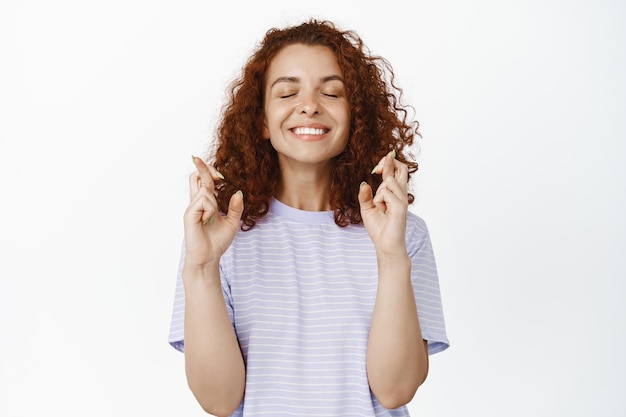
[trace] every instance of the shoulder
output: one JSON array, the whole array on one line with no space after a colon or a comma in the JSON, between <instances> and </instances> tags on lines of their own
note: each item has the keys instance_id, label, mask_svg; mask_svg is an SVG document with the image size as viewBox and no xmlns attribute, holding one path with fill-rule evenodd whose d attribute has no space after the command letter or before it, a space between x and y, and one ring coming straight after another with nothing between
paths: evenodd
<instances>
[{"instance_id":1,"label":"shoulder","mask_svg":"<svg viewBox=\"0 0 626 417\"><path fill-rule=\"evenodd\" d=\"M410 253L413 252L418 251L425 246L430 246L430 239L429 230L426 221L421 217L413 212L409 211L407 215L406 243Z\"/></svg>"},{"instance_id":2,"label":"shoulder","mask_svg":"<svg viewBox=\"0 0 626 417\"><path fill-rule=\"evenodd\" d=\"M428 227L425 220L421 217L413 212L409 211L407 215L407 234L423 234L428 235Z\"/></svg>"},{"instance_id":3,"label":"shoulder","mask_svg":"<svg viewBox=\"0 0 626 417\"><path fill-rule=\"evenodd\" d=\"M410 224L414 224L422 227L426 227L426 223L424 219L412 211L409 210L407 216L407 223Z\"/></svg>"}]
</instances>

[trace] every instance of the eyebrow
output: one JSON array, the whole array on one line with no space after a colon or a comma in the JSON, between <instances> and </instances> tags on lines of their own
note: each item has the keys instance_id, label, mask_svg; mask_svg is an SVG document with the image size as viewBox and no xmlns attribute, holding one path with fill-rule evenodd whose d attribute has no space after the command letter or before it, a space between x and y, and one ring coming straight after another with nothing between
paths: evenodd
<instances>
[{"instance_id":1,"label":"eyebrow","mask_svg":"<svg viewBox=\"0 0 626 417\"><path fill-rule=\"evenodd\" d=\"M285 77L280 77L278 78L271 84L270 89L274 87L277 84L282 82L291 83L299 83L300 81L301 80L297 77L289 76L283 76ZM321 78L320 82L325 83L331 81L341 81L343 84L344 82L343 78L338 75L332 75Z\"/></svg>"}]
</instances>

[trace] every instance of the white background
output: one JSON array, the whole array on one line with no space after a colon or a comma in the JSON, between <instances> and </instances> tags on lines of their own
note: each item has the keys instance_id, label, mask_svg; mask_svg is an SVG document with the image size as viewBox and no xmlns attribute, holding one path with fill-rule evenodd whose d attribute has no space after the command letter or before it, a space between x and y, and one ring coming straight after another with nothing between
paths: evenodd
<instances>
[{"instance_id":1,"label":"white background","mask_svg":"<svg viewBox=\"0 0 626 417\"><path fill-rule=\"evenodd\" d=\"M437 258L451 349L431 357L430 377L409 406L415 416L626 416L625 200L626 6L620 1L475 1L451 0L407 3L350 1L293 2L125 1L4 1L0 11L0 416L66 415L91 416L203 415L185 384L182 356L166 343L192 154L204 155L227 86L267 28L296 23L309 16L332 19L341 27L357 30L373 52L392 62L407 102L414 106L423 134L414 210L428 222Z\"/></svg>"}]
</instances>

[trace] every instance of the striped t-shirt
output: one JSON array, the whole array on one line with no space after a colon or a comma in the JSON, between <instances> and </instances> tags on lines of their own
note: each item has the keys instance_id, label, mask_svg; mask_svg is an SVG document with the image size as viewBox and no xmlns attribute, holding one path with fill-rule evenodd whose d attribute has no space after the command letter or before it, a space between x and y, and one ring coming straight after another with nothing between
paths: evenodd
<instances>
[{"instance_id":1,"label":"striped t-shirt","mask_svg":"<svg viewBox=\"0 0 626 417\"><path fill-rule=\"evenodd\" d=\"M366 371L366 347L377 287L377 265L374 247L363 225L336 226L332 212L311 212L294 209L274 199L268 214L249 231L239 231L230 247L222 257L220 267L224 299L241 347L246 366L245 398L233 416L359 416L409 416L407 407L389 411L381 406L369 389ZM412 262L411 276L423 338L428 341L429 355L448 348L437 273L427 227L421 218L409 212L407 223L407 249ZM177 350L184 350L184 294L181 276L182 260L181 256L169 341Z\"/></svg>"}]
</instances>

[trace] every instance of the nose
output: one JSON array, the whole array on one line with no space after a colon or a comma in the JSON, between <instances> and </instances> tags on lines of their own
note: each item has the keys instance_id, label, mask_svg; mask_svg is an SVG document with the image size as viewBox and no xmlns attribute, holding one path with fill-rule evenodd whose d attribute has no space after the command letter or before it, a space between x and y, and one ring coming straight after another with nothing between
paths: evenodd
<instances>
[{"instance_id":1,"label":"nose","mask_svg":"<svg viewBox=\"0 0 626 417\"><path fill-rule=\"evenodd\" d=\"M298 106L298 113L303 114L310 116L317 114L321 112L319 100L317 95L313 93L309 94L301 95L302 99Z\"/></svg>"}]
</instances>

